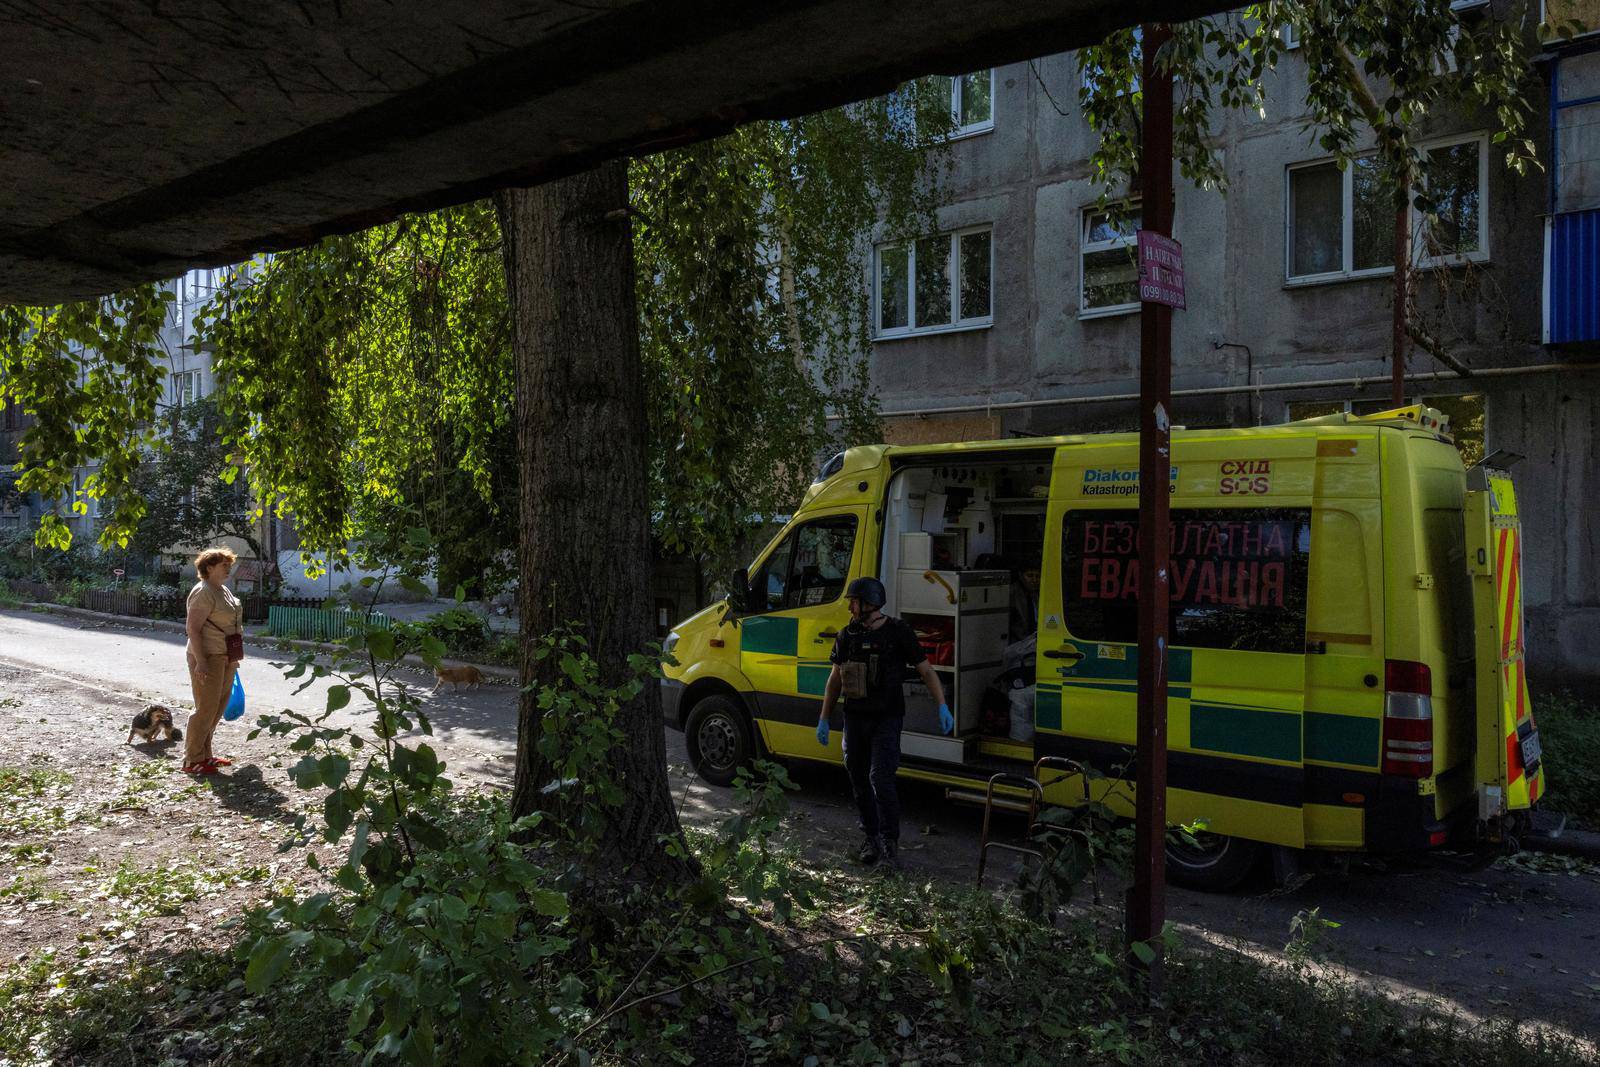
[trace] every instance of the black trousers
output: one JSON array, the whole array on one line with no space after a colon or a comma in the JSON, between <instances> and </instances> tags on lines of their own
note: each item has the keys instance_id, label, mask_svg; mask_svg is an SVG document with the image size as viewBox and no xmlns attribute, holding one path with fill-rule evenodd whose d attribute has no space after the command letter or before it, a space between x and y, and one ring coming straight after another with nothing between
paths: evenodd
<instances>
[{"instance_id":1,"label":"black trousers","mask_svg":"<svg viewBox=\"0 0 1600 1067\"><path fill-rule=\"evenodd\" d=\"M844 758L858 812L861 829L865 835L898 842L900 827L900 809L896 784L896 774L900 761L900 738L904 716L887 717L867 714L853 714L846 708L845 715Z\"/></svg>"}]
</instances>

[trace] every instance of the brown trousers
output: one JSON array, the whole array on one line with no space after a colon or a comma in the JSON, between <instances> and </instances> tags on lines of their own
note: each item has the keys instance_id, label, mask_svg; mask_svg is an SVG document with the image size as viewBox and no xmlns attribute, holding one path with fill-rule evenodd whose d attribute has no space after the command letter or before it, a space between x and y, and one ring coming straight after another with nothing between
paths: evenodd
<instances>
[{"instance_id":1,"label":"brown trousers","mask_svg":"<svg viewBox=\"0 0 1600 1067\"><path fill-rule=\"evenodd\" d=\"M203 681L198 673L191 669L190 676L195 709L186 726L184 765L189 766L213 758L212 737L231 694L236 665L230 662L225 654L208 655L200 657L208 677Z\"/></svg>"}]
</instances>

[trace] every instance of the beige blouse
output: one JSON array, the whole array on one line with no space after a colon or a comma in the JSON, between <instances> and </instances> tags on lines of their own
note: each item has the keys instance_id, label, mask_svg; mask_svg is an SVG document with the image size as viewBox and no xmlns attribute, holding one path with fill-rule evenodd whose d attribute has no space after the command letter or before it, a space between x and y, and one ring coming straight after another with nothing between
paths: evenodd
<instances>
[{"instance_id":1,"label":"beige blouse","mask_svg":"<svg viewBox=\"0 0 1600 1067\"><path fill-rule=\"evenodd\" d=\"M226 655L225 634L242 633L242 604L227 586L214 588L201 579L192 588L187 598L187 607L190 614L195 613L197 603L206 611L206 621L201 624L201 649L205 655Z\"/></svg>"}]
</instances>

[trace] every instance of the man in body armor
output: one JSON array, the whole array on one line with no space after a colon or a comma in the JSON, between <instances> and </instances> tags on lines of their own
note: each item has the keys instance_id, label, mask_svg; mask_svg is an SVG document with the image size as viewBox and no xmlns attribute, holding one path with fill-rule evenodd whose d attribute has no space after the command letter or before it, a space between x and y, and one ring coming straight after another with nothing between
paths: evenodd
<instances>
[{"instance_id":1,"label":"man in body armor","mask_svg":"<svg viewBox=\"0 0 1600 1067\"><path fill-rule=\"evenodd\" d=\"M900 738L905 712L903 684L915 670L937 703L941 729L948 735L955 727L941 684L909 623L881 613L887 598L883 584L877 578L865 577L854 580L846 592L852 621L839 633L830 657L832 664L816 734L819 744L828 745L829 721L836 703L843 697L845 718L844 757L865 840L857 856L860 862L871 865L881 859L895 866L899 834L899 807L895 778L900 759Z\"/></svg>"}]
</instances>

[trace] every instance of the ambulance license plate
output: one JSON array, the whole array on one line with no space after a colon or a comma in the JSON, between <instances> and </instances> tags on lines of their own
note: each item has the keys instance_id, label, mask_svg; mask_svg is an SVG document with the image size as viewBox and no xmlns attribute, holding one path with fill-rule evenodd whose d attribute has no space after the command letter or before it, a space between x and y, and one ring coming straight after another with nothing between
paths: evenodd
<instances>
[{"instance_id":1,"label":"ambulance license plate","mask_svg":"<svg viewBox=\"0 0 1600 1067\"><path fill-rule=\"evenodd\" d=\"M1541 749L1539 737L1536 729L1531 729L1526 735L1521 737L1520 741L1523 765L1527 773L1532 773L1538 769L1541 759Z\"/></svg>"}]
</instances>

